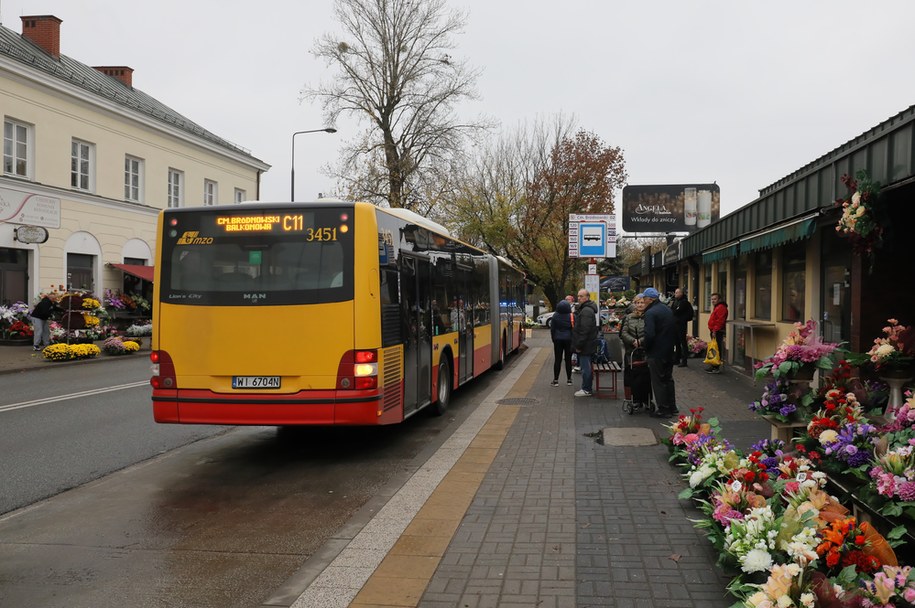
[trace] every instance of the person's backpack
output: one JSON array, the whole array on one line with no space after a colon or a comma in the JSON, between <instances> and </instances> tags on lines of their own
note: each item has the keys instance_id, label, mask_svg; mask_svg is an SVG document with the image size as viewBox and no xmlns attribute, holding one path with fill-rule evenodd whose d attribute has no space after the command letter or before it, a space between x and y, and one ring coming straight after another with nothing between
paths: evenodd
<instances>
[{"instance_id":1,"label":"person's backpack","mask_svg":"<svg viewBox=\"0 0 915 608\"><path fill-rule=\"evenodd\" d=\"M593 358L593 362L599 364L605 364L610 362L609 348L607 342L601 334L596 341L596 349Z\"/></svg>"}]
</instances>

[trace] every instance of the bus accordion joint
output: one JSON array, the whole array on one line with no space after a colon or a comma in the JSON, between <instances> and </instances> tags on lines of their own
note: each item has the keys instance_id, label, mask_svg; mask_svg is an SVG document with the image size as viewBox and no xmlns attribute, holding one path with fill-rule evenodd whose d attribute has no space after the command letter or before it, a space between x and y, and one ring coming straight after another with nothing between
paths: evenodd
<instances>
[{"instance_id":1,"label":"bus accordion joint","mask_svg":"<svg viewBox=\"0 0 915 608\"><path fill-rule=\"evenodd\" d=\"M157 350L150 352L150 359L152 363L152 376L150 379L150 383L154 389L177 389L176 375L173 362L167 351Z\"/></svg>"}]
</instances>

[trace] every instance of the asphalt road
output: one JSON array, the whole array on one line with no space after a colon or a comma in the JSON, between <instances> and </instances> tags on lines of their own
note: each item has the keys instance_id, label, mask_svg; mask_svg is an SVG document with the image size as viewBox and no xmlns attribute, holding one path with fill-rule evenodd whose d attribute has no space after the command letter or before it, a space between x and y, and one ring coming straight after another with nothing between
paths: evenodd
<instances>
[{"instance_id":1,"label":"asphalt road","mask_svg":"<svg viewBox=\"0 0 915 608\"><path fill-rule=\"evenodd\" d=\"M222 427L158 425L152 421L149 389L141 385L148 377L147 361L127 359L92 365L44 369L4 377L0 406L0 447L6 463L0 470L4 516L0 516L0 606L82 607L167 606L228 608L257 606L281 589L294 591L299 569L337 530L384 503L473 410L479 393L500 377L493 371L456 393L452 408L440 419L418 414L400 426L362 429L308 429L292 432L266 427Z\"/></svg>"}]
</instances>

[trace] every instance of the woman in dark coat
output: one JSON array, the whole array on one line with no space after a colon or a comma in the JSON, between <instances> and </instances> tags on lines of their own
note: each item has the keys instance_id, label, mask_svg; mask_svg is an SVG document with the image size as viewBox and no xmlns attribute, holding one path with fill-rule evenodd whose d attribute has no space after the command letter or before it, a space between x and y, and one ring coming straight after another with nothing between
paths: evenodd
<instances>
[{"instance_id":1,"label":"woman in dark coat","mask_svg":"<svg viewBox=\"0 0 915 608\"><path fill-rule=\"evenodd\" d=\"M557 305L554 313L550 320L550 328L554 349L554 361L552 386L557 386L562 363L564 360L567 378L567 385L572 386L571 374L572 370L572 326L571 307L568 301L562 299Z\"/></svg>"}]
</instances>

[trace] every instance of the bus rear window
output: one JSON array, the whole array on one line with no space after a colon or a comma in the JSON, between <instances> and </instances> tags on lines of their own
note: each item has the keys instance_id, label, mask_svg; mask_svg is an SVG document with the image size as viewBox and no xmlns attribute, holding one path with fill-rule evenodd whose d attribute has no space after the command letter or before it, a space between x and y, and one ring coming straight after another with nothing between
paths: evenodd
<instances>
[{"instance_id":1,"label":"bus rear window","mask_svg":"<svg viewBox=\"0 0 915 608\"><path fill-rule=\"evenodd\" d=\"M297 304L345 301L353 298L352 214L330 209L305 210L299 209L258 209L257 212L195 210L165 215L162 246L160 298L161 302L197 305Z\"/></svg>"}]
</instances>

